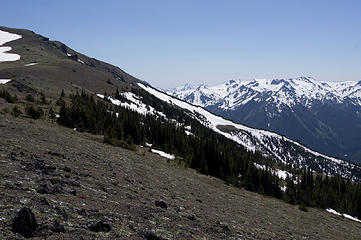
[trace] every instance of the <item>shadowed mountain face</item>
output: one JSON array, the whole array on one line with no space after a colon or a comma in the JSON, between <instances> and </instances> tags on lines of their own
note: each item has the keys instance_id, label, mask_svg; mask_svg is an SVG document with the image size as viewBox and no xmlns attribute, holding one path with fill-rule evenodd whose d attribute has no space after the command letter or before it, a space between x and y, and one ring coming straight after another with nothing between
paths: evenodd
<instances>
[{"instance_id":1,"label":"shadowed mountain face","mask_svg":"<svg viewBox=\"0 0 361 240\"><path fill-rule=\"evenodd\" d=\"M277 79L273 80L257 79L248 82L231 80L224 84L208 87L203 85L194 87L188 86L167 90L170 94L194 104L202 106L214 113L243 124L276 132L302 143L311 148L324 153L356 162L361 163L361 82L319 82L307 77L292 79Z\"/></svg>"}]
</instances>

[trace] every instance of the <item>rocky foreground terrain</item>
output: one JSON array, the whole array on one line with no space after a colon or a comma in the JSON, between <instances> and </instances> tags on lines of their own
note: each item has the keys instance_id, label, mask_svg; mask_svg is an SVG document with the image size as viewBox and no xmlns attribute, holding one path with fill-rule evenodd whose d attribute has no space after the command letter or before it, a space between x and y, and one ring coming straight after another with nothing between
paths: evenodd
<instances>
[{"instance_id":1,"label":"rocky foreground terrain","mask_svg":"<svg viewBox=\"0 0 361 240\"><path fill-rule=\"evenodd\" d=\"M0 113L0 239L24 239L21 235L13 232L13 220L21 209L29 208L34 215L37 224L29 232L37 239L268 239L359 239L361 235L361 224L329 213L323 210L309 208L308 212L300 211L298 206L290 205L278 200L229 186L216 178L205 176L152 153L145 147L139 147L136 152L104 144L102 137L75 131L44 120L32 120L25 118L14 118Z\"/></svg>"}]
</instances>

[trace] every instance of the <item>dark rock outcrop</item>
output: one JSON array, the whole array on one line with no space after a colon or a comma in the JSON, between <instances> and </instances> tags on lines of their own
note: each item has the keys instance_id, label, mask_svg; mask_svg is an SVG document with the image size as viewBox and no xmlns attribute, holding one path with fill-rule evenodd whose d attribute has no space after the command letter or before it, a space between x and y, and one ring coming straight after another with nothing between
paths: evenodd
<instances>
[{"instance_id":1,"label":"dark rock outcrop","mask_svg":"<svg viewBox=\"0 0 361 240\"><path fill-rule=\"evenodd\" d=\"M12 231L21 235L26 238L34 237L34 234L38 226L38 224L34 214L29 208L23 207L17 214L13 220L12 227Z\"/></svg>"}]
</instances>

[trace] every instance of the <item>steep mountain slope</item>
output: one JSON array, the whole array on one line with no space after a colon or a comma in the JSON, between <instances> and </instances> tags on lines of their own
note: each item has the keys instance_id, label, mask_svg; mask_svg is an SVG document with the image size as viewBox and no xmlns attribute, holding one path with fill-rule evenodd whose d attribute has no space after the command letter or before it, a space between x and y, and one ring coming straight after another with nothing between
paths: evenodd
<instances>
[{"instance_id":1,"label":"steep mountain slope","mask_svg":"<svg viewBox=\"0 0 361 240\"><path fill-rule=\"evenodd\" d=\"M135 152L104 144L99 136L81 133L41 120L33 121L30 125L28 119L15 118L0 114L0 179L0 239L25 239L11 232L11 222L17 211L24 207L32 208L41 227L38 239L170 239L303 239L357 239L361 234L361 224L316 208L309 208L308 212L300 211L297 206L287 204L279 200L229 186L215 178L199 174L193 170L184 168L157 155L149 152L147 148L140 148ZM109 232L95 232L90 230L89 226L102 220L112 228ZM157 200L164 200L168 208L161 208L154 205ZM55 222L59 224L57 229L52 227Z\"/></svg>"},{"instance_id":2,"label":"steep mountain slope","mask_svg":"<svg viewBox=\"0 0 361 240\"><path fill-rule=\"evenodd\" d=\"M0 202L2 236L13 238L14 234L10 232L12 218L22 206L32 207L41 224L34 235L53 239L85 237L83 238L164 239L199 239L204 237L212 239L265 238L286 237L284 229L289 229L294 237L308 236L312 238L335 236L344 236L344 232L334 231L327 224L326 232L307 231L297 227L283 227L284 223L301 216L298 209L274 199L265 200L261 196L231 187L226 187L221 181L196 173L181 166L189 166L203 173L211 174L237 187L250 186L251 190L280 198L287 195L288 189L294 189L302 197L307 192L326 201L322 208L331 206L339 212L344 210L358 217L361 213L358 208L361 197L358 193L361 185L355 182L326 177L297 169L303 167L322 173L344 177L357 181L361 180L360 167L344 161L321 155L279 135L237 124L214 115L203 109L171 97L128 75L118 68L92 59L73 51L59 43L49 41L28 31L7 29L12 32L22 34L22 38L5 44L12 47L11 53L20 55L19 61L0 63L0 77L12 80L2 85L0 93L0 128L3 134L0 158L5 167L0 170L2 180ZM326 219L332 215L311 208L312 215L305 215L309 223L317 215ZM306 182L314 177L320 183L325 183L322 196L313 187L312 182ZM345 233L359 227L352 224L343 225L339 216L331 216L341 221ZM171 157L162 150L175 155L175 159L166 161L152 152ZM307 199L298 199L292 204L305 204L311 206ZM248 222L255 213L260 222ZM132 152L108 144L130 148ZM248 214L245 209L253 207L253 211ZM341 188L328 188L332 183ZM247 199L235 197L239 193ZM239 219L246 219L240 227ZM287 221L272 220L280 218Z\"/></svg>"},{"instance_id":3,"label":"steep mountain slope","mask_svg":"<svg viewBox=\"0 0 361 240\"><path fill-rule=\"evenodd\" d=\"M309 77L303 77L292 79L276 79L272 80L262 79L256 79L252 81L241 81L231 80L224 84L208 87L204 85L193 87L188 85L166 91L172 95L196 105L202 106L214 113L235 121L254 127L276 132L298 141L315 150L328 154L357 162L361 162L361 124L361 82L319 82Z\"/></svg>"}]
</instances>

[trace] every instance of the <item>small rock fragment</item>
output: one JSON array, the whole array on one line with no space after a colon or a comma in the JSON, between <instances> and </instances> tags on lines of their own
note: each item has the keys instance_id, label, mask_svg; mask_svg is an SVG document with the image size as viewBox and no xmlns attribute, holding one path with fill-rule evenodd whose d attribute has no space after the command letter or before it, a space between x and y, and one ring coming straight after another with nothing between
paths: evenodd
<instances>
[{"instance_id":1,"label":"small rock fragment","mask_svg":"<svg viewBox=\"0 0 361 240\"><path fill-rule=\"evenodd\" d=\"M185 210L185 208L184 207L180 207L175 211L178 213L179 213Z\"/></svg>"},{"instance_id":2,"label":"small rock fragment","mask_svg":"<svg viewBox=\"0 0 361 240\"><path fill-rule=\"evenodd\" d=\"M62 169L66 172L69 172L70 174L71 170L69 167L66 166Z\"/></svg>"},{"instance_id":3,"label":"small rock fragment","mask_svg":"<svg viewBox=\"0 0 361 240\"><path fill-rule=\"evenodd\" d=\"M165 201L161 200L157 201L159 200L156 200L155 203L156 206L161 208L165 208L166 210L167 206L167 205Z\"/></svg>"},{"instance_id":4,"label":"small rock fragment","mask_svg":"<svg viewBox=\"0 0 361 240\"><path fill-rule=\"evenodd\" d=\"M94 232L108 232L112 229L111 228L110 224L106 223L103 222L105 221L99 221L101 222L94 223L89 226L89 230L93 231Z\"/></svg>"},{"instance_id":5,"label":"small rock fragment","mask_svg":"<svg viewBox=\"0 0 361 240\"><path fill-rule=\"evenodd\" d=\"M62 226L58 221L55 221L52 228L53 232L58 233L64 233L66 232L63 224Z\"/></svg>"},{"instance_id":6,"label":"small rock fragment","mask_svg":"<svg viewBox=\"0 0 361 240\"><path fill-rule=\"evenodd\" d=\"M164 240L164 238L160 236L158 236L155 232L151 231L153 232L147 232L143 234L144 239L149 240Z\"/></svg>"}]
</instances>

